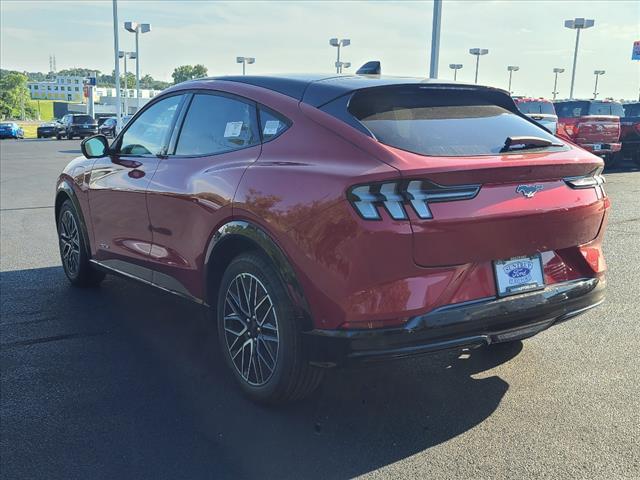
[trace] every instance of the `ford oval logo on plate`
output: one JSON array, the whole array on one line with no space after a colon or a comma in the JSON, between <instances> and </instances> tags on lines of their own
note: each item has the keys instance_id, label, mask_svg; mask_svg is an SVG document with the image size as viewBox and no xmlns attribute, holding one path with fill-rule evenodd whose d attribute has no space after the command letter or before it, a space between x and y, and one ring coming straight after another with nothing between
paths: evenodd
<instances>
[{"instance_id":1,"label":"ford oval logo on plate","mask_svg":"<svg viewBox=\"0 0 640 480\"><path fill-rule=\"evenodd\" d=\"M494 270L496 278L496 282L499 296L515 294L537 289L544 287L544 280L542 264L540 255L531 255L533 256L517 257L507 260L494 261Z\"/></svg>"},{"instance_id":2,"label":"ford oval logo on plate","mask_svg":"<svg viewBox=\"0 0 640 480\"><path fill-rule=\"evenodd\" d=\"M506 274L513 279L522 279L525 277L530 276L533 266L532 262L528 261L523 261L505 265L503 268Z\"/></svg>"}]
</instances>

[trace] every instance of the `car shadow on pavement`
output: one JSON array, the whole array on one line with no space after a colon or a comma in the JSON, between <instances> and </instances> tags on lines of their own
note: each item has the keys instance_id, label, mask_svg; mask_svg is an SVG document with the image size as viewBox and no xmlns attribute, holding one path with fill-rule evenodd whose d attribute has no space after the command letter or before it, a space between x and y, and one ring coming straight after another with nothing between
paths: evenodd
<instances>
[{"instance_id":1,"label":"car shadow on pavement","mask_svg":"<svg viewBox=\"0 0 640 480\"><path fill-rule=\"evenodd\" d=\"M455 353L445 353L373 367L329 370L325 383L310 399L284 407L272 408L254 405L241 395L223 364L215 332L202 307L124 279L109 276L99 289L77 289L69 286L60 267L1 272L2 389L0 438L3 474L8 478L192 478L285 478L308 479L349 478L381 468L442 443L477 426L494 412L508 389L508 383L486 371L516 356L522 350L522 343Z\"/></svg>"}]
</instances>

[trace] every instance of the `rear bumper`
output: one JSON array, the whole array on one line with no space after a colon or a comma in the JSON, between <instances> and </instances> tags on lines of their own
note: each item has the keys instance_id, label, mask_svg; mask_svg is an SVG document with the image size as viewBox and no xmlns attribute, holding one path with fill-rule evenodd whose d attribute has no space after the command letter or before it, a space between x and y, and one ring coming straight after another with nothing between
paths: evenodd
<instances>
[{"instance_id":1,"label":"rear bumper","mask_svg":"<svg viewBox=\"0 0 640 480\"><path fill-rule=\"evenodd\" d=\"M622 143L603 143L601 144L580 144L581 147L592 153L596 155L602 155L619 152L621 149ZM596 150L596 145L600 146L600 150Z\"/></svg>"},{"instance_id":2,"label":"rear bumper","mask_svg":"<svg viewBox=\"0 0 640 480\"><path fill-rule=\"evenodd\" d=\"M542 290L501 298L492 298L443 307L423 315L411 318L403 327L373 330L313 330L305 334L312 361L319 365L330 366L352 362L366 362L415 356L441 350L478 346L526 338L599 305L604 299L605 279L589 278L551 285Z\"/></svg>"}]
</instances>

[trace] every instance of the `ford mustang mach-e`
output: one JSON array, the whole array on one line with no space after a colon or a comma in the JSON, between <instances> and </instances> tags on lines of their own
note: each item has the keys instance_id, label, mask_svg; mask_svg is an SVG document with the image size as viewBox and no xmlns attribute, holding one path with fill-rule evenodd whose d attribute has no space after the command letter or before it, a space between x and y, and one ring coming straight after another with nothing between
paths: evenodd
<instances>
[{"instance_id":1,"label":"ford mustang mach-e","mask_svg":"<svg viewBox=\"0 0 640 480\"><path fill-rule=\"evenodd\" d=\"M58 179L55 211L63 268L72 285L98 285L106 273L120 274L198 302L210 310L217 325L222 353L239 386L254 400L275 403L305 397L318 386L327 368L357 362L371 362L524 339L596 306L604 300L605 268L601 245L609 202L603 184L603 160L553 135L520 112L506 91L493 88L412 78L357 76L241 76L194 80L174 86L151 100L110 143L101 135L83 140L83 156L69 163Z\"/></svg>"}]
</instances>

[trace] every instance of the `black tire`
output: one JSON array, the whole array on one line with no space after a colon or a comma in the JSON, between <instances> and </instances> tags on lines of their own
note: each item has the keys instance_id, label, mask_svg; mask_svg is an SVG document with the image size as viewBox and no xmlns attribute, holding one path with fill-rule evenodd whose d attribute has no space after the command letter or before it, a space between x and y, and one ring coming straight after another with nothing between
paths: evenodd
<instances>
[{"instance_id":1,"label":"black tire","mask_svg":"<svg viewBox=\"0 0 640 480\"><path fill-rule=\"evenodd\" d=\"M259 403L280 404L299 400L311 394L320 384L324 375L324 369L310 365L302 345L302 335L300 322L296 315L294 306L276 270L268 260L258 253L250 252L241 254L231 261L223 276L218 294L217 313L218 335L223 356L243 392L251 399ZM227 294L240 298L239 303L227 302ZM245 360L248 364L246 377L243 372ZM257 309L250 306L252 294L252 306L258 304Z\"/></svg>"},{"instance_id":2,"label":"black tire","mask_svg":"<svg viewBox=\"0 0 640 480\"><path fill-rule=\"evenodd\" d=\"M56 140L61 140L62 138L60 134L58 132L56 135Z\"/></svg>"},{"instance_id":3,"label":"black tire","mask_svg":"<svg viewBox=\"0 0 640 480\"><path fill-rule=\"evenodd\" d=\"M621 157L622 156L620 152L616 153L613 153L602 156L605 164L605 168L609 169L613 169L614 168L620 163Z\"/></svg>"},{"instance_id":4,"label":"black tire","mask_svg":"<svg viewBox=\"0 0 640 480\"><path fill-rule=\"evenodd\" d=\"M640 148L633 152L632 152L631 156L634 163L638 166L640 166Z\"/></svg>"},{"instance_id":5,"label":"black tire","mask_svg":"<svg viewBox=\"0 0 640 480\"><path fill-rule=\"evenodd\" d=\"M105 273L94 268L89 261L90 259L89 249L85 239L85 235L82 229L82 223L79 219L78 214L72 202L67 199L61 206L57 220L57 227L61 259L64 272L72 285L79 287L93 287L99 285L105 277Z\"/></svg>"}]
</instances>

